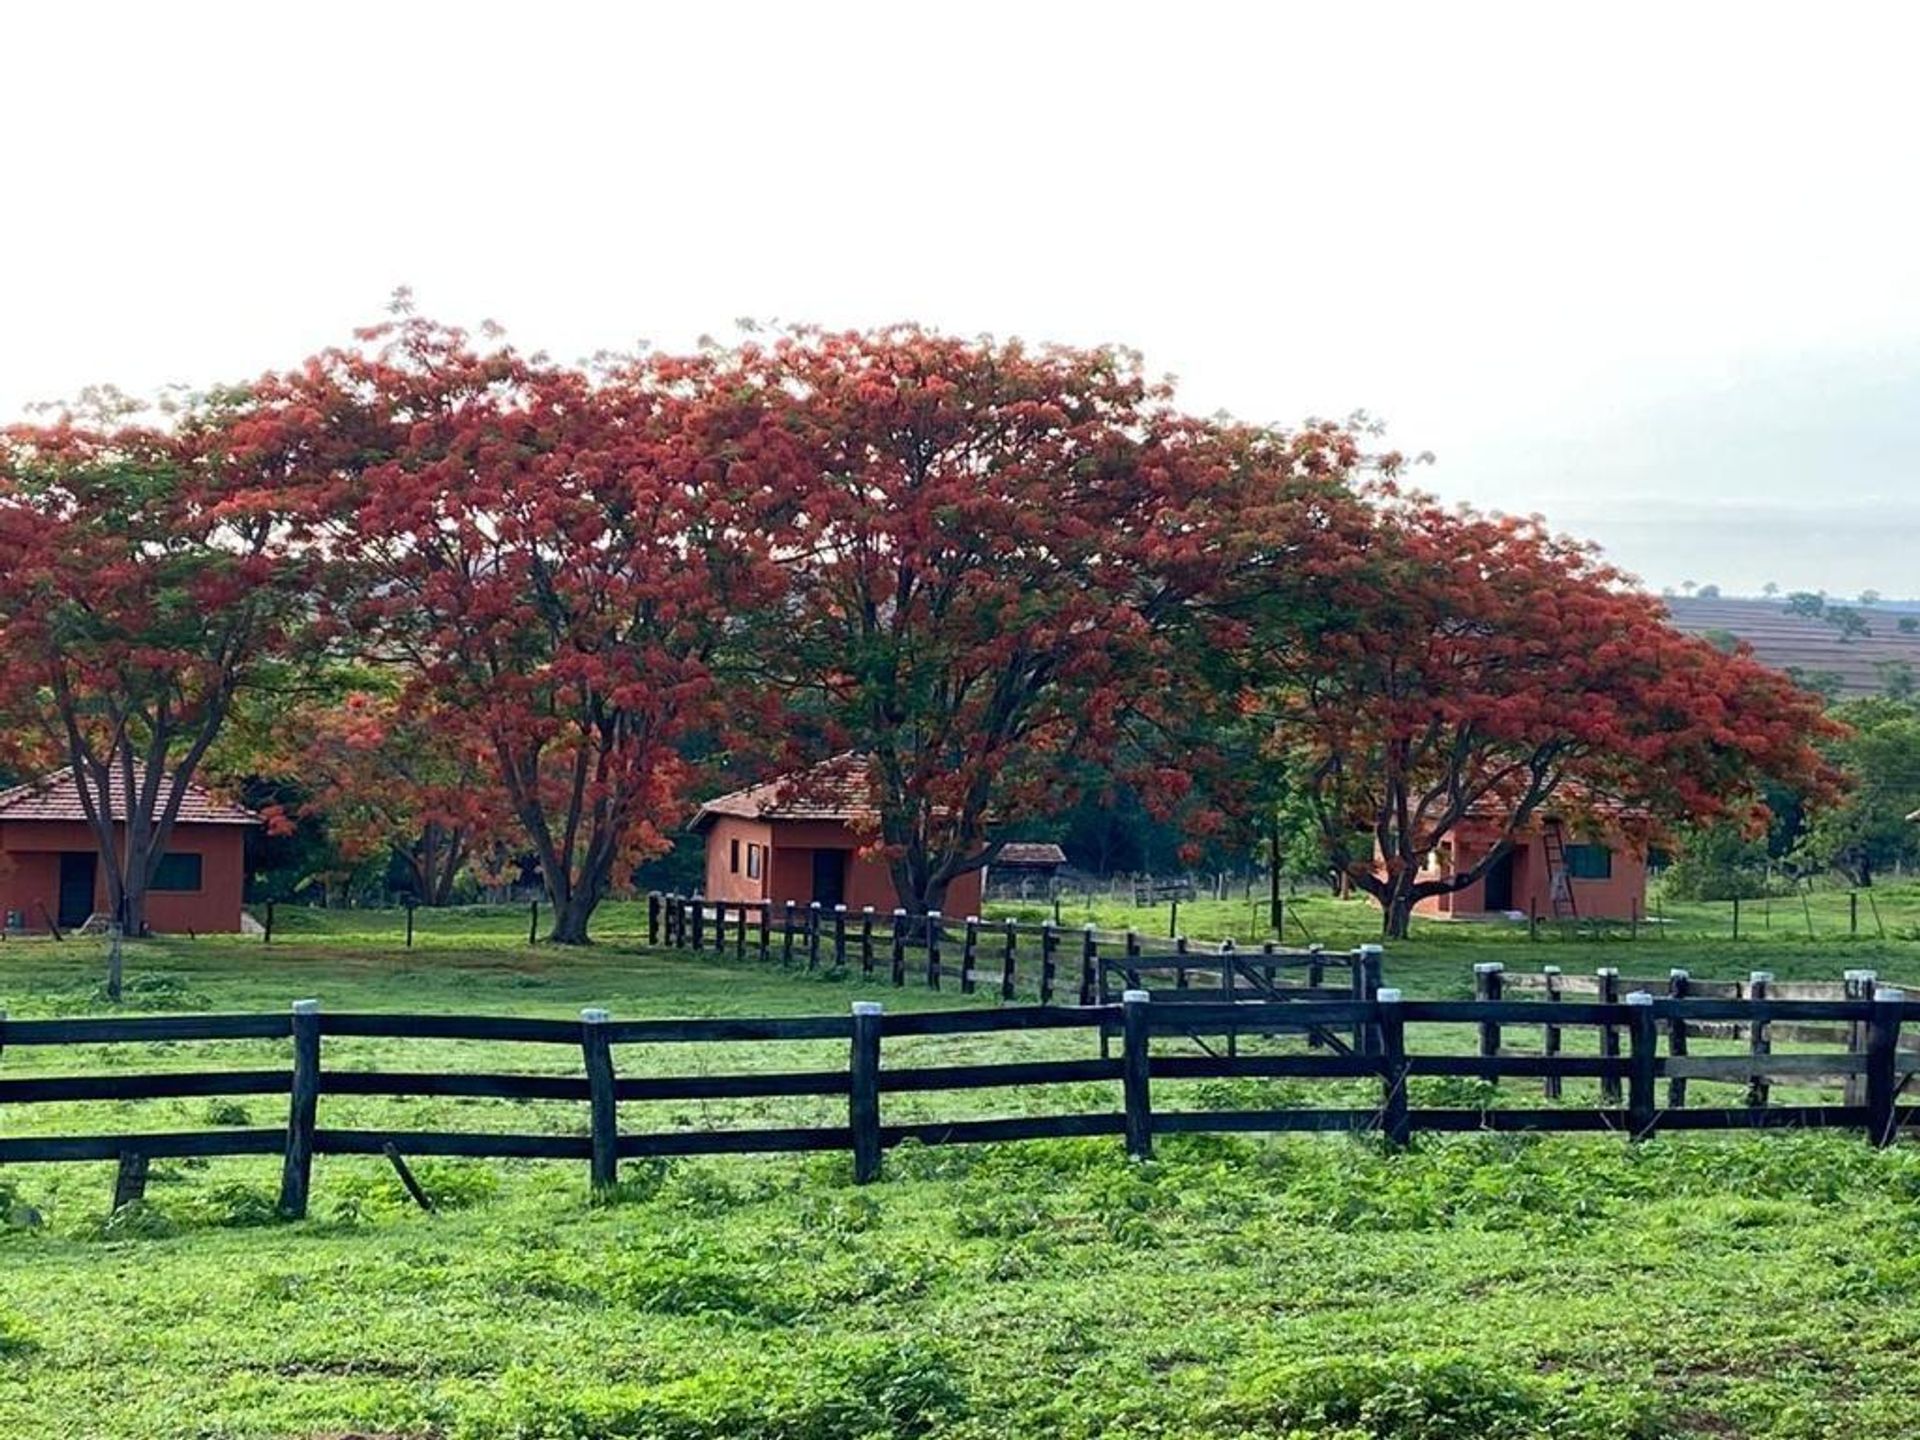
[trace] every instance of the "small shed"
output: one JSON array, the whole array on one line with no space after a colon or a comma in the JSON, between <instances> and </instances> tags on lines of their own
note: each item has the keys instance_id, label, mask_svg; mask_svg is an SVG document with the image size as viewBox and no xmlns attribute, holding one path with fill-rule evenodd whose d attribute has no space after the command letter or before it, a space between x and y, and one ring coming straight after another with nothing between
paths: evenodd
<instances>
[{"instance_id":1,"label":"small shed","mask_svg":"<svg viewBox=\"0 0 1920 1440\"><path fill-rule=\"evenodd\" d=\"M720 796L703 804L692 821L694 830L705 835L705 898L727 902L818 903L826 910L841 904L855 911L867 906L888 914L899 904L886 859L870 852L879 822L867 760L857 755L841 755L809 769ZM975 869L951 882L944 907L949 915L966 916L980 913L983 874Z\"/></svg>"},{"instance_id":2,"label":"small shed","mask_svg":"<svg viewBox=\"0 0 1920 1440\"><path fill-rule=\"evenodd\" d=\"M1068 865L1067 856L1060 845L1048 842L1006 842L994 857L987 872L986 887L991 894L1025 899L1035 895L1051 898L1056 891L1060 874Z\"/></svg>"},{"instance_id":3,"label":"small shed","mask_svg":"<svg viewBox=\"0 0 1920 1440\"><path fill-rule=\"evenodd\" d=\"M73 773L65 770L0 792L0 921L14 916L26 930L45 930L51 921L63 929L79 927L108 909L106 879ZM155 932L230 933L241 931L246 868L244 854L246 831L262 822L252 811L214 799L202 786L190 785L146 901L148 926ZM108 795L117 835L124 837L127 797L117 768Z\"/></svg>"}]
</instances>

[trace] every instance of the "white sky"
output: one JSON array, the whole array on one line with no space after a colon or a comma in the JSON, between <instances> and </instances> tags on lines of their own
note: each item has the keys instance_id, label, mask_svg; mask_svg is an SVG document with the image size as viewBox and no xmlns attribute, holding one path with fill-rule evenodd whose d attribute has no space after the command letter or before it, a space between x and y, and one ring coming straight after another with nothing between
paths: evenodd
<instances>
[{"instance_id":1,"label":"white sky","mask_svg":"<svg viewBox=\"0 0 1920 1440\"><path fill-rule=\"evenodd\" d=\"M1280 422L1363 407L1389 421L1394 444L1439 455L1423 484L1490 507L1545 512L1659 586L1694 581L1920 595L1920 13L1893 6L1044 4L655 6L25 4L0 10L0 419L99 379L137 390L247 376L343 338L406 282L430 313L465 323L497 318L519 343L570 358L644 338L679 346L749 315L855 326L911 318L957 331L1139 346L1194 407Z\"/></svg>"}]
</instances>

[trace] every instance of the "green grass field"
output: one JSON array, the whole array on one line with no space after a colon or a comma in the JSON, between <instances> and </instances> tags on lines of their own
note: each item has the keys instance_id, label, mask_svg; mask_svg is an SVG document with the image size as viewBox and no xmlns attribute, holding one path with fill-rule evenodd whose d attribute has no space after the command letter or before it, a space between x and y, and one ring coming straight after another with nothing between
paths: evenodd
<instances>
[{"instance_id":1,"label":"green grass field","mask_svg":"<svg viewBox=\"0 0 1920 1440\"><path fill-rule=\"evenodd\" d=\"M108 1217L111 1165L13 1166L0 1179L0 1435L89 1437L339 1437L826 1440L855 1436L1435 1440L1680 1436L1785 1439L1911 1434L1920 1402L1920 1147L1874 1152L1854 1134L1744 1137L1423 1139L1405 1156L1342 1137L1164 1138L1153 1163L1128 1163L1117 1140L894 1151L882 1184L854 1188L845 1156L628 1164L618 1204L589 1205L584 1165L481 1161L420 1164L441 1213L415 1211L383 1162L321 1158L310 1221L274 1221L274 1159L156 1163L147 1204ZM856 997L898 1008L995 1002L645 949L643 911L615 907L589 953L525 947L525 911L421 915L415 950L400 949L395 914L281 912L276 941L155 942L129 951L129 1005L150 1011L274 1009L311 994L327 1008L569 1015L592 1003L620 1016L839 1013ZM1920 981L1920 947L1906 942L1514 942L1454 932L1388 951L1387 975L1414 994L1462 994L1474 959L1734 974L1759 964L1816 979L1859 964ZM283 1098L0 1107L0 1134L282 1123ZM584 1132L584 1105L323 1097L322 1125ZM99 1012L97 945L0 945L0 1003L14 1016ZM281 1044L225 1042L6 1051L0 1073L285 1065ZM328 1067L577 1070L577 1056L527 1046L328 1039ZM843 1046L619 1047L623 1074L841 1066ZM887 1098L889 1119L1114 1106L1108 1086ZM626 1127L828 1121L838 1101L774 1100L625 1106ZM888 1041L888 1064L1086 1053L1084 1034ZM1186 1082L1185 1108L1308 1101L1300 1082Z\"/></svg>"}]
</instances>

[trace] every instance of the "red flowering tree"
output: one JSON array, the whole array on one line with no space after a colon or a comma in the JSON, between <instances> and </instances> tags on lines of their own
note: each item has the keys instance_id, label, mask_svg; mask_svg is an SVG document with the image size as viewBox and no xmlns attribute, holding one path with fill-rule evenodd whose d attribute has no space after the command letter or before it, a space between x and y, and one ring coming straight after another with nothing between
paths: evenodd
<instances>
[{"instance_id":1,"label":"red flowering tree","mask_svg":"<svg viewBox=\"0 0 1920 1440\"><path fill-rule=\"evenodd\" d=\"M777 553L789 576L789 598L754 651L764 675L819 732L819 745L864 754L878 823L872 842L888 859L901 903L916 912L941 908L952 881L993 859L997 833L1026 818L1059 814L1089 775L1120 766L1152 807L1168 811L1187 801L1212 761L1205 692L1181 683L1193 651L1179 638L1194 621L1193 600L1219 581L1219 532L1251 498L1298 485L1336 489L1353 457L1333 428L1291 437L1189 420L1127 353L961 340L906 326L868 334L797 333L731 357L723 383L796 445L799 489ZM1204 830L1214 811L1189 805L1188 820Z\"/></svg>"},{"instance_id":2,"label":"red flowering tree","mask_svg":"<svg viewBox=\"0 0 1920 1440\"><path fill-rule=\"evenodd\" d=\"M235 452L231 428L253 403L244 391L203 398L164 424L139 423L124 403L94 404L80 414L0 431L0 731L18 769L70 768L97 846L111 913L133 934L145 930L147 894L192 781L243 691L281 681L308 609L306 567L288 551L269 456Z\"/></svg>"},{"instance_id":3,"label":"red flowering tree","mask_svg":"<svg viewBox=\"0 0 1920 1440\"><path fill-rule=\"evenodd\" d=\"M1819 797L1834 781L1812 744L1829 731L1819 700L1743 655L1727 655L1668 626L1660 606L1581 545L1549 534L1538 521L1481 515L1387 492L1319 554L1270 624L1254 606L1239 617L1248 710L1314 816L1332 864L1382 905L1384 934L1403 938L1418 900L1471 885L1539 823L1549 802L1562 814L1602 816L1642 845L1673 825L1729 816L1748 824L1765 819L1760 790L1769 782ZM1424 865L1468 815L1494 819L1503 841L1471 864L1438 874Z\"/></svg>"},{"instance_id":4,"label":"red flowering tree","mask_svg":"<svg viewBox=\"0 0 1920 1440\"><path fill-rule=\"evenodd\" d=\"M688 738L726 724L730 712L712 662L738 612L768 599L779 584L760 516L772 493L748 445L732 448L709 426L701 361L642 363L603 377L472 344L463 333L405 314L364 335L361 347L326 354L282 381L276 425L307 437L301 507L320 550L350 573L356 597L340 614L343 635L367 661L401 667L404 703L417 701L458 717L488 755L494 781L539 865L554 906L552 940L585 944L593 911L684 815L691 771L682 751Z\"/></svg>"},{"instance_id":5,"label":"red flowering tree","mask_svg":"<svg viewBox=\"0 0 1920 1440\"><path fill-rule=\"evenodd\" d=\"M424 906L447 906L462 870L482 866L514 829L483 738L474 734L462 714L432 704L428 696L403 697L387 677L361 672L335 676L321 692L266 715L240 716L247 734L239 749L223 744L211 759L213 767L252 779L272 779L302 797L267 812L269 822L299 819L324 822L328 843L348 874L395 856L406 865L412 895Z\"/></svg>"}]
</instances>

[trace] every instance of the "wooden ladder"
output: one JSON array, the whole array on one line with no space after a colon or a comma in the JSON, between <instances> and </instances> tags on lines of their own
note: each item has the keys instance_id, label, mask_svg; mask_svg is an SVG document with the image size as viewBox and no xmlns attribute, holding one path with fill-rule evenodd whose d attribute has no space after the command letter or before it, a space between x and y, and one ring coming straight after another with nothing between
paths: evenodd
<instances>
[{"instance_id":1,"label":"wooden ladder","mask_svg":"<svg viewBox=\"0 0 1920 1440\"><path fill-rule=\"evenodd\" d=\"M1543 838L1548 867L1549 893L1553 916L1556 920L1577 919L1578 914L1567 865L1563 829L1558 818L1546 821Z\"/></svg>"}]
</instances>

